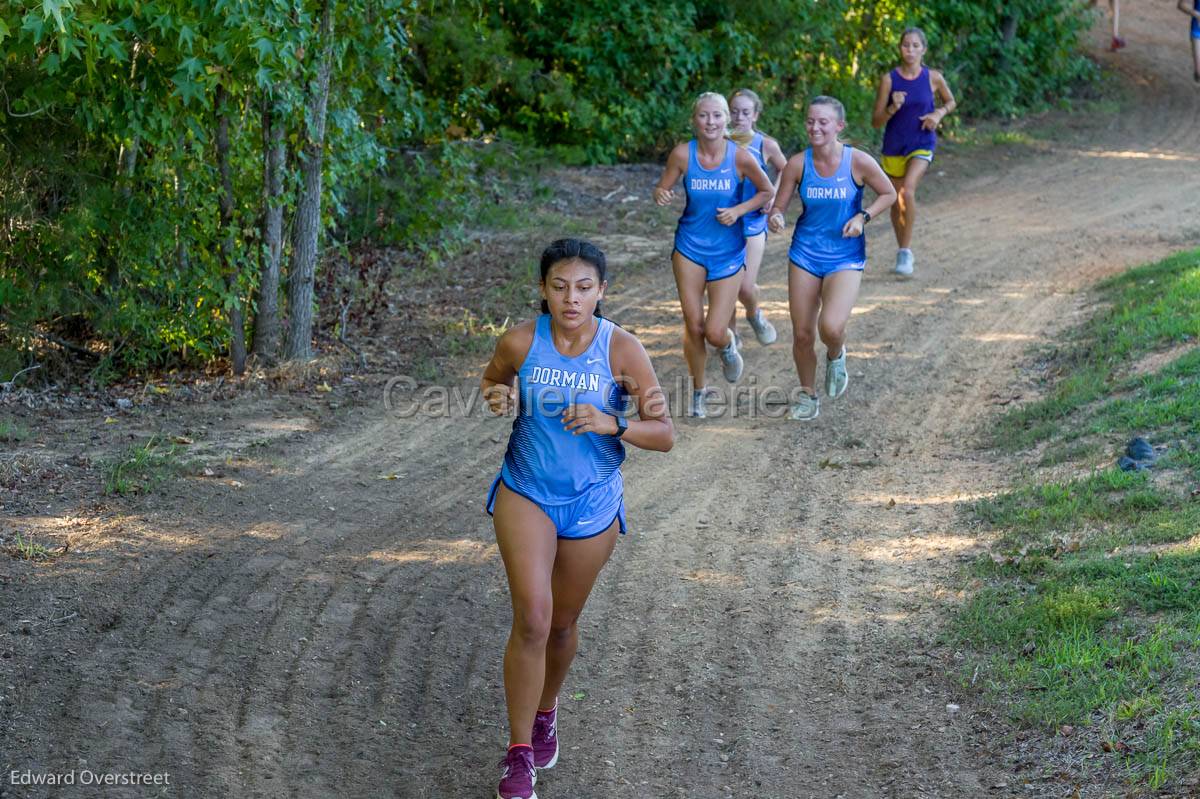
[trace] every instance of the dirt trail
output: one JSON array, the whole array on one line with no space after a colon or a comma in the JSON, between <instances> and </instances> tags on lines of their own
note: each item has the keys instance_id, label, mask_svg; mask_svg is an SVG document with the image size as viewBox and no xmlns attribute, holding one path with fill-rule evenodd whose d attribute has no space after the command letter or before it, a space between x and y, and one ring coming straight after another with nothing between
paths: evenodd
<instances>
[{"instance_id":1,"label":"dirt trail","mask_svg":"<svg viewBox=\"0 0 1200 799\"><path fill-rule=\"evenodd\" d=\"M957 797L1070 795L1075 786L1039 782L1029 789L994 759L985 716L951 692L931 640L953 591L956 569L978 542L954 510L956 501L1004 487L1013 466L971 446L997 402L1010 400L1026 348L1059 330L1079 308L1079 288L1108 273L1196 242L1200 194L1200 91L1192 87L1180 14L1145 0L1124 5L1129 50L1105 59L1137 86L1130 109L1055 146L987 150L939 160L927 185L917 239L918 279L899 283L887 272L894 246L885 222L870 226L871 263L851 329L850 392L808 426L759 417L680 420L677 447L668 455L633 453L625 469L632 534L620 543L584 614L582 648L563 699L561 764L538 784L543 797ZM246 479L235 503L227 487L197 480L186 495L139 509L124 531L14 587L0 646L15 655L0 662L0 796L95 796L95 789L9 787L7 770L169 771L172 785L160 795L186 797L488 797L505 734L500 666L509 610L503 574L480 503L503 454L507 423L485 417L398 419L377 403L358 421L286 449L281 468ZM612 240L609 247L660 251L663 267L621 285L610 313L643 337L666 386L682 379L677 313L664 240ZM786 325L785 236L770 242L762 282L783 343L767 348L746 344L747 371L762 386L794 384ZM158 796L148 789L111 788L103 796ZM70 615L22 632L9 619L56 619Z\"/></svg>"}]
</instances>

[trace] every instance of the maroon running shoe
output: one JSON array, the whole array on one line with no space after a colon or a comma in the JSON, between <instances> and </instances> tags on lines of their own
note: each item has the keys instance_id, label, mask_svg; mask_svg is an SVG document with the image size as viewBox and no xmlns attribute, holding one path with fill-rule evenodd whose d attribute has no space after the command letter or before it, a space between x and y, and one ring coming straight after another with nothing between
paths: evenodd
<instances>
[{"instance_id":1,"label":"maroon running shoe","mask_svg":"<svg viewBox=\"0 0 1200 799\"><path fill-rule=\"evenodd\" d=\"M559 747L557 737L556 719L558 703L549 711L538 711L535 718L532 734L532 745L534 756L534 766L539 769L550 769L556 764L559 753Z\"/></svg>"},{"instance_id":2,"label":"maroon running shoe","mask_svg":"<svg viewBox=\"0 0 1200 799\"><path fill-rule=\"evenodd\" d=\"M1110 48L1111 51L1115 52L1126 47L1126 41L1122 37L1114 36L1111 41Z\"/></svg>"},{"instance_id":3,"label":"maroon running shoe","mask_svg":"<svg viewBox=\"0 0 1200 799\"><path fill-rule=\"evenodd\" d=\"M534 757L532 748L524 745L518 745L510 748L500 764L502 773L495 799L537 799L533 788L536 781L536 772L534 766Z\"/></svg>"}]
</instances>

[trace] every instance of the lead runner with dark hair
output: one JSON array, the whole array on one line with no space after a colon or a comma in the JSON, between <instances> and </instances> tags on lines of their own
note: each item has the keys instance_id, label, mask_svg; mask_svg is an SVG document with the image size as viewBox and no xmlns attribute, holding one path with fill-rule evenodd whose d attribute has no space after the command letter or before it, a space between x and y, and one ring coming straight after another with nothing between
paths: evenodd
<instances>
[{"instance_id":1,"label":"lead runner with dark hair","mask_svg":"<svg viewBox=\"0 0 1200 799\"><path fill-rule=\"evenodd\" d=\"M607 287L605 254L589 242L567 238L552 242L541 257L542 316L508 330L500 339L480 383L491 412L501 414L517 411L501 472L492 485L487 501L510 589L514 617L504 657L504 681L511 735L497 792L497 799L535 799L536 769L551 769L558 760L557 696L577 649L577 620L600 571L613 552L618 533L626 533L621 466L625 443L648 450L669 451L675 436L666 400L648 355L636 337L600 315L599 304ZM628 419L624 411L631 400L637 414Z\"/></svg>"}]
</instances>

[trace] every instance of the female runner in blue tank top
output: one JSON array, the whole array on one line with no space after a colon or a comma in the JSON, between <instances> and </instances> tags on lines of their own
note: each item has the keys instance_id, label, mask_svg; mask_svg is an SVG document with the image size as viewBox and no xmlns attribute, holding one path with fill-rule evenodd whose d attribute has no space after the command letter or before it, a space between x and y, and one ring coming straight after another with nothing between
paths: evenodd
<instances>
[{"instance_id":1,"label":"female runner in blue tank top","mask_svg":"<svg viewBox=\"0 0 1200 799\"><path fill-rule=\"evenodd\" d=\"M761 345L773 344L778 334L758 304L759 294L757 279L765 248L767 233L767 218L764 205L762 210L753 211L745 215L742 220L746 243L746 270L741 282L738 297L745 309L746 318ZM768 165L774 167L777 177L788 162L776 140L755 129L763 108L761 99L751 89L739 89L730 96L730 107L733 131L740 134L749 133L753 137L747 146L765 172ZM745 200L751 199L758 189L749 179L743 179L741 198ZM729 327L737 333L736 305L730 319ZM777 189L777 178L772 191Z\"/></svg>"},{"instance_id":2,"label":"female runner in blue tank top","mask_svg":"<svg viewBox=\"0 0 1200 799\"><path fill-rule=\"evenodd\" d=\"M508 330L500 339L480 383L492 413L516 415L500 474L493 483L487 500L511 592L513 619L504 659L504 680L511 739L496 796L500 799L532 799L537 768L550 768L558 761L557 696L578 646L577 620L595 581L625 527L621 465L626 444L649 450L670 451L674 436L668 405L646 351L634 336L600 315L599 304L607 287L605 256L585 240L565 239L550 244L541 257L542 316ZM625 416L630 404L637 415Z\"/></svg>"},{"instance_id":3,"label":"female runner in blue tank top","mask_svg":"<svg viewBox=\"0 0 1200 799\"><path fill-rule=\"evenodd\" d=\"M916 194L919 183L932 162L937 142L936 130L946 115L956 108L956 102L942 73L924 66L923 57L927 48L925 34L918 28L909 28L902 35L900 45L901 65L883 76L878 89L872 120L874 127L884 126L882 165L898 193L898 200L891 208L891 218L898 246L894 273L905 277L913 275L915 260L911 247L916 214ZM939 97L944 105L935 108L935 99Z\"/></svg>"},{"instance_id":4,"label":"female runner in blue tank top","mask_svg":"<svg viewBox=\"0 0 1200 799\"><path fill-rule=\"evenodd\" d=\"M672 263L684 320L683 348L693 386L691 415L705 417L707 343L719 349L724 376L730 383L739 380L744 364L728 322L734 310L746 257L745 235L740 219L767 204L774 188L753 155L744 148L752 136L729 133L729 108L724 96L710 92L702 94L694 103L692 118L696 139L677 145L669 156L665 170L653 193L657 204L664 207L674 199L673 185L683 177L687 203L676 230ZM751 199L741 200L741 179L748 178L758 190ZM709 305L707 316L703 310L706 289Z\"/></svg>"},{"instance_id":5,"label":"female runner in blue tank top","mask_svg":"<svg viewBox=\"0 0 1200 799\"><path fill-rule=\"evenodd\" d=\"M789 305L793 330L793 357L801 385L790 415L795 420L813 420L819 415L819 401L814 388L817 362L815 343L818 335L827 348L825 386L827 396L834 398L845 392L848 382L845 341L846 327L859 290L866 259L863 226L894 203L897 194L878 163L869 154L841 142L838 137L845 126L845 108L835 98L819 96L809 104L805 125L811 147L790 159L781 176L779 192L768 216L772 232L780 232L785 227L785 213L794 194L799 196L803 207L795 226L789 254ZM865 210L861 201L864 183L879 195Z\"/></svg>"},{"instance_id":6,"label":"female runner in blue tank top","mask_svg":"<svg viewBox=\"0 0 1200 799\"><path fill-rule=\"evenodd\" d=\"M1194 81L1200 85L1200 0L1178 0L1177 8L1190 17L1190 38L1191 42L1194 72Z\"/></svg>"}]
</instances>

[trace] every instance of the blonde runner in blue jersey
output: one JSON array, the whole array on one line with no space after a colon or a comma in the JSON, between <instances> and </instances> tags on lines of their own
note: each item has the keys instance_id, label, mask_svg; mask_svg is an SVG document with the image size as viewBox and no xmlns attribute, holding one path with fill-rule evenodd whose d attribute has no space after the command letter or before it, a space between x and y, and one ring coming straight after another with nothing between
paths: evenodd
<instances>
[{"instance_id":1,"label":"blonde runner in blue jersey","mask_svg":"<svg viewBox=\"0 0 1200 799\"><path fill-rule=\"evenodd\" d=\"M778 195L769 213L769 224L773 232L781 232L786 224L785 214L792 200L799 196L803 209L796 224L789 256L795 267L788 270L789 309L792 321L792 352L801 389L792 406L790 418L810 422L818 417L820 404L816 389L817 338L825 345L825 394L832 399L844 394L848 385L846 330L858 294L866 259L864 226L896 201L896 191L880 166L869 154L840 142L839 135L845 127L845 109L837 99L820 95L809 104L805 125L811 147L790 159L781 176ZM872 188L878 196L863 209L863 185Z\"/></svg>"},{"instance_id":2,"label":"blonde runner in blue jersey","mask_svg":"<svg viewBox=\"0 0 1200 799\"><path fill-rule=\"evenodd\" d=\"M706 269L708 281L722 280L741 271L745 261L745 235L742 224L724 225L717 220L717 209L737 206L741 200L742 188L734 163L738 145L727 140L725 158L716 169L707 170L699 162L696 155L697 141L693 140L688 144L688 165L683 180L687 203L677 226L673 247L688 259Z\"/></svg>"}]
</instances>

